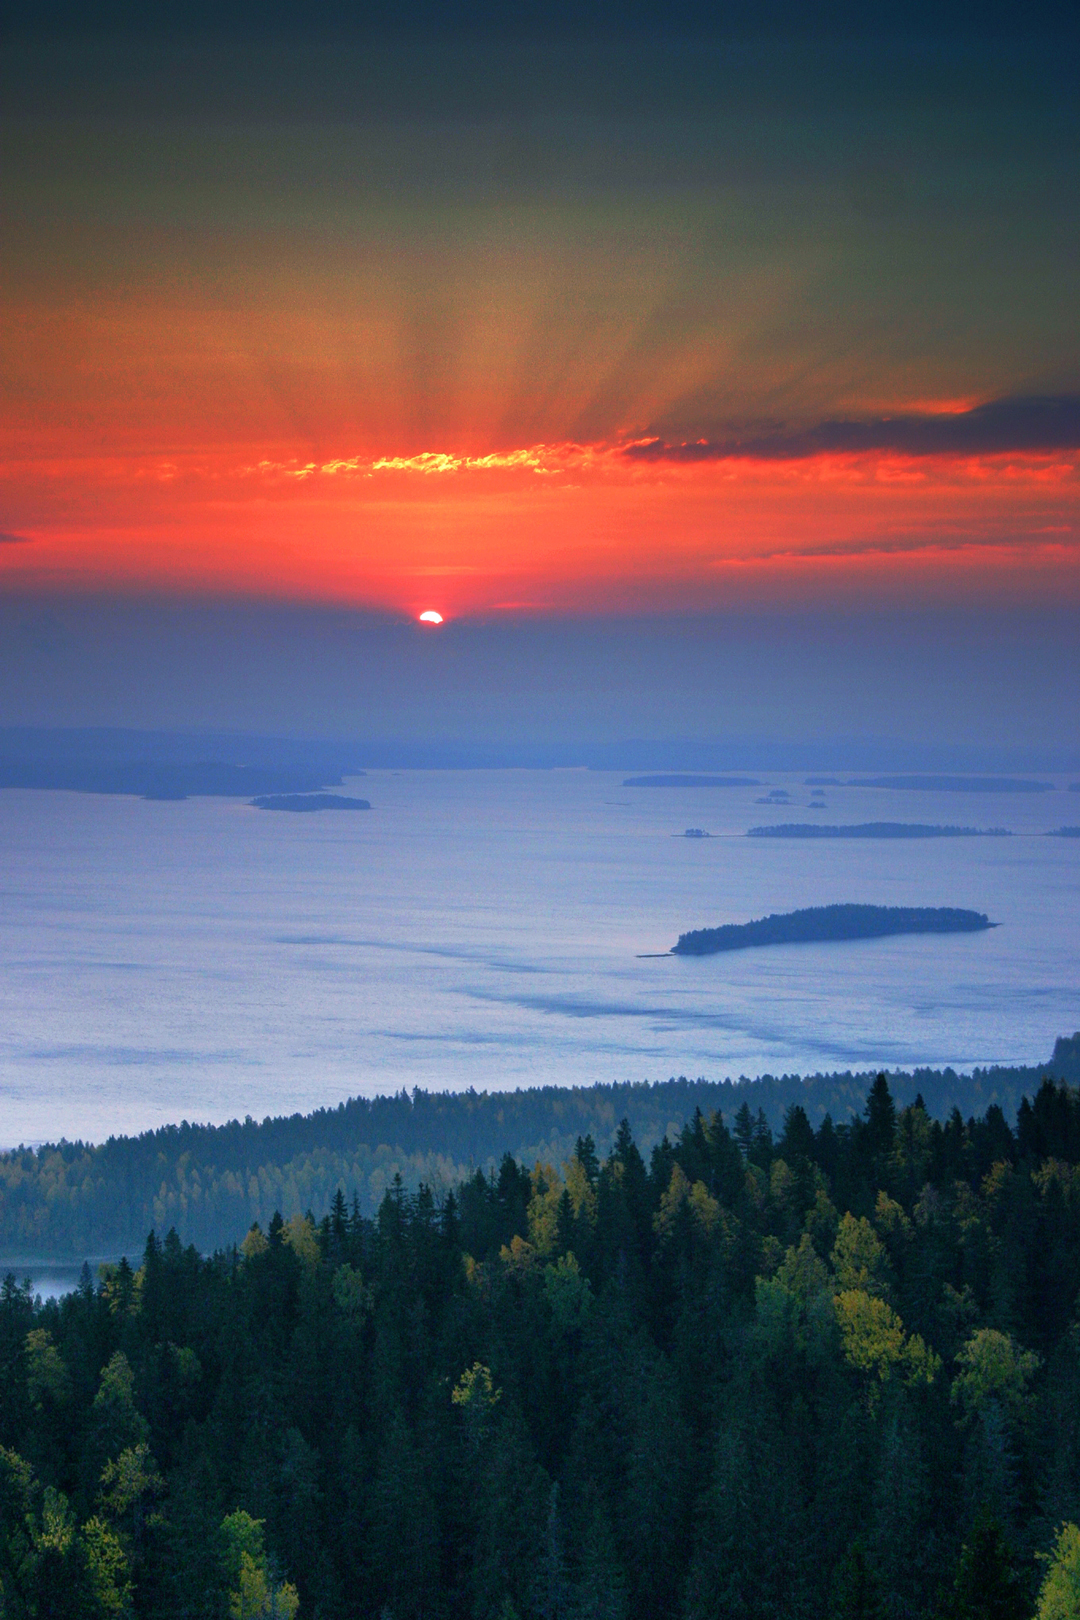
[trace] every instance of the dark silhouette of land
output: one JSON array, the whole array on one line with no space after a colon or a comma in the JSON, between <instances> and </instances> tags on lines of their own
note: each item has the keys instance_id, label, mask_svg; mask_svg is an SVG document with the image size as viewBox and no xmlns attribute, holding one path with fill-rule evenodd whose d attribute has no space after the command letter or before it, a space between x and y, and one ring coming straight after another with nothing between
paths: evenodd
<instances>
[{"instance_id":1,"label":"dark silhouette of land","mask_svg":"<svg viewBox=\"0 0 1080 1620\"><path fill-rule=\"evenodd\" d=\"M981 829L965 826L899 823L893 822L872 822L859 824L837 825L791 823L754 827L748 830L746 837L785 839L869 838L886 839L915 839L961 837L1012 837L1008 829L998 828Z\"/></svg>"},{"instance_id":2,"label":"dark silhouette of land","mask_svg":"<svg viewBox=\"0 0 1080 1620\"><path fill-rule=\"evenodd\" d=\"M853 904L839 904L776 914L744 924L732 924L690 931L680 936L670 954L704 955L774 944L844 941L917 933L947 933L982 931L995 926L984 913L954 908L887 907Z\"/></svg>"},{"instance_id":3,"label":"dark silhouette of land","mask_svg":"<svg viewBox=\"0 0 1080 1620\"><path fill-rule=\"evenodd\" d=\"M369 800L327 793L307 794L279 794L256 797L250 801L251 806L262 810L295 812L309 812L329 810L362 811L371 809Z\"/></svg>"},{"instance_id":4,"label":"dark silhouette of land","mask_svg":"<svg viewBox=\"0 0 1080 1620\"><path fill-rule=\"evenodd\" d=\"M140 796L151 799L177 800L190 796L250 796L306 792L340 785L345 776L363 774L355 745L221 732L180 733L108 728L58 728L0 727L0 787Z\"/></svg>"},{"instance_id":5,"label":"dark silhouette of land","mask_svg":"<svg viewBox=\"0 0 1080 1620\"><path fill-rule=\"evenodd\" d=\"M1065 826L1048 832L1047 836L1062 837L1070 838L1073 837L1080 837L1080 826Z\"/></svg>"}]
</instances>

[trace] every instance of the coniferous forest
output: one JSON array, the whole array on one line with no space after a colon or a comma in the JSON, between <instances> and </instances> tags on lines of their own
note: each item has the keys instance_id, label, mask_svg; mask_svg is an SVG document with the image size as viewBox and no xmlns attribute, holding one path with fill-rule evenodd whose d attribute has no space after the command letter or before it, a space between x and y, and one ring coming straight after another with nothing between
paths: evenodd
<instances>
[{"instance_id":1,"label":"coniferous forest","mask_svg":"<svg viewBox=\"0 0 1080 1620\"><path fill-rule=\"evenodd\" d=\"M321 1218L339 1189L373 1215L398 1174L412 1192L423 1182L442 1195L480 1167L494 1169L507 1151L526 1163L564 1161L587 1134L605 1155L622 1120L628 1120L643 1154L698 1109L733 1117L744 1104L779 1131L788 1107L799 1103L816 1129L827 1113L839 1121L860 1110L874 1071L716 1081L681 1077L664 1082L535 1087L512 1092L409 1092L352 1100L308 1114L206 1125L183 1122L93 1145L65 1140L0 1153L0 1256L114 1259L141 1247L147 1231L175 1228L182 1241L208 1253L237 1241L254 1221L266 1228L276 1210L313 1209ZM1033 1095L1044 1077L1080 1084L1080 1037L1058 1037L1049 1063L1019 1067L994 1066L965 1074L928 1068L888 1075L894 1097L906 1104L921 1094L931 1115L944 1119L957 1107L967 1119L997 1104L1012 1119L1024 1095Z\"/></svg>"},{"instance_id":2,"label":"coniferous forest","mask_svg":"<svg viewBox=\"0 0 1080 1620\"><path fill-rule=\"evenodd\" d=\"M0 1302L0 1614L8 1617L369 1617L375 1620L634 1620L792 1617L1062 1620L1080 1610L1080 1092L1046 1081L1010 1124L995 1105L980 1119L935 1121L920 1101L898 1110L883 1076L850 1123L813 1126L797 1103L776 1133L745 1105L730 1120L698 1114L643 1158L625 1125L603 1158L586 1136L563 1165L503 1163L442 1197L393 1185L372 1217L340 1195L322 1221L293 1209L208 1259L169 1232L59 1301L42 1304L9 1275Z\"/></svg>"}]
</instances>

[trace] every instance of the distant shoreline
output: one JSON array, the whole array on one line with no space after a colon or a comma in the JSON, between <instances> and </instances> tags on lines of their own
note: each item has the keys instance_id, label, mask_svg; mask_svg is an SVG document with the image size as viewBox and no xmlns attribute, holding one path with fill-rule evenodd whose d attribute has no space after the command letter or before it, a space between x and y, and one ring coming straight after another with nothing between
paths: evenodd
<instances>
[{"instance_id":1,"label":"distant shoreline","mask_svg":"<svg viewBox=\"0 0 1080 1620\"><path fill-rule=\"evenodd\" d=\"M996 827L985 829L964 826L883 822L871 822L858 824L838 825L792 823L752 827L745 836L753 838L800 839L856 838L909 839L972 837L1012 837L1012 833L1007 829Z\"/></svg>"},{"instance_id":2,"label":"distant shoreline","mask_svg":"<svg viewBox=\"0 0 1080 1620\"><path fill-rule=\"evenodd\" d=\"M873 788L922 791L1013 793L1017 792L1038 793L1055 790L1055 784L1021 777L968 776L913 774L852 777L842 780L832 778L806 777L806 785L841 786L852 788Z\"/></svg>"},{"instance_id":3,"label":"distant shoreline","mask_svg":"<svg viewBox=\"0 0 1080 1620\"><path fill-rule=\"evenodd\" d=\"M211 762L156 762L0 761L0 788L74 792L110 796L137 796L150 800L181 801L189 797L246 797L250 795L297 794L341 784L342 776L324 771Z\"/></svg>"},{"instance_id":4,"label":"distant shoreline","mask_svg":"<svg viewBox=\"0 0 1080 1620\"><path fill-rule=\"evenodd\" d=\"M759 787L763 785L758 779L744 776L705 775L689 773L661 773L627 778L621 783L622 787L645 787L652 788L675 787L691 787L714 788Z\"/></svg>"}]
</instances>

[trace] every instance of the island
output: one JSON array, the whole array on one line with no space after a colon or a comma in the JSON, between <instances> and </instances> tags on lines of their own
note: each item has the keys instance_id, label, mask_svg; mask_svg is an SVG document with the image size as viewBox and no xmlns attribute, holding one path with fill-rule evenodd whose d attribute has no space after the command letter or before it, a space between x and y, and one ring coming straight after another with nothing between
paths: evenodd
<instances>
[{"instance_id":1,"label":"island","mask_svg":"<svg viewBox=\"0 0 1080 1620\"><path fill-rule=\"evenodd\" d=\"M367 799L354 798L328 793L311 793L307 794L279 794L256 797L250 801L250 806L261 810L295 812L311 812L329 810L359 811L372 809Z\"/></svg>"},{"instance_id":2,"label":"island","mask_svg":"<svg viewBox=\"0 0 1080 1620\"><path fill-rule=\"evenodd\" d=\"M1064 826L1050 831L1045 835L1049 836L1071 838L1080 837L1080 826Z\"/></svg>"},{"instance_id":3,"label":"island","mask_svg":"<svg viewBox=\"0 0 1080 1620\"><path fill-rule=\"evenodd\" d=\"M680 773L667 773L634 777L626 779L622 782L622 787L694 787L715 788L738 787L758 787L762 785L760 781L750 777L707 775Z\"/></svg>"},{"instance_id":4,"label":"island","mask_svg":"<svg viewBox=\"0 0 1080 1620\"><path fill-rule=\"evenodd\" d=\"M860 838L897 839L911 839L965 837L1008 837L1013 835L1008 829L994 827L987 829L950 825L916 824L889 822L838 825L793 823L752 827L744 836L756 838L794 839Z\"/></svg>"},{"instance_id":5,"label":"island","mask_svg":"<svg viewBox=\"0 0 1080 1620\"><path fill-rule=\"evenodd\" d=\"M884 937L897 934L975 932L995 927L983 912L945 907L888 907L858 904L837 904L777 914L746 923L694 930L681 935L669 955L704 955L774 944L843 941Z\"/></svg>"},{"instance_id":6,"label":"island","mask_svg":"<svg viewBox=\"0 0 1080 1620\"><path fill-rule=\"evenodd\" d=\"M711 836L706 830L699 828L693 827L686 829L682 836L689 839L705 839Z\"/></svg>"}]
</instances>

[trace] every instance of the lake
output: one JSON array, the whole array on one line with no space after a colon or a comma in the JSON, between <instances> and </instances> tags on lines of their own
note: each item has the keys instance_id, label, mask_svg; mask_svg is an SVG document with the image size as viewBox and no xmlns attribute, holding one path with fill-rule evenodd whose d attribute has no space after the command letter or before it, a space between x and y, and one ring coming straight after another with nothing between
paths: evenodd
<instances>
[{"instance_id":1,"label":"lake","mask_svg":"<svg viewBox=\"0 0 1080 1620\"><path fill-rule=\"evenodd\" d=\"M1057 1035L1080 1027L1080 841L1040 835L1080 819L1080 793L973 793L829 787L817 810L802 776L760 772L760 788L624 788L622 774L570 771L371 772L341 790L372 800L371 812L275 813L220 798L169 802L54 792L0 791L0 1144L110 1135L170 1122L304 1111L354 1095L413 1088L486 1088L897 1066L1044 1061ZM1001 925L989 933L774 947L703 958L640 957L667 949L683 930L841 901L976 908ZM744 838L750 825L813 819L835 823L885 820L1011 827L1008 839L786 841ZM755 802L777 788L791 794L787 806ZM678 836L696 826L710 838Z\"/></svg>"}]
</instances>

